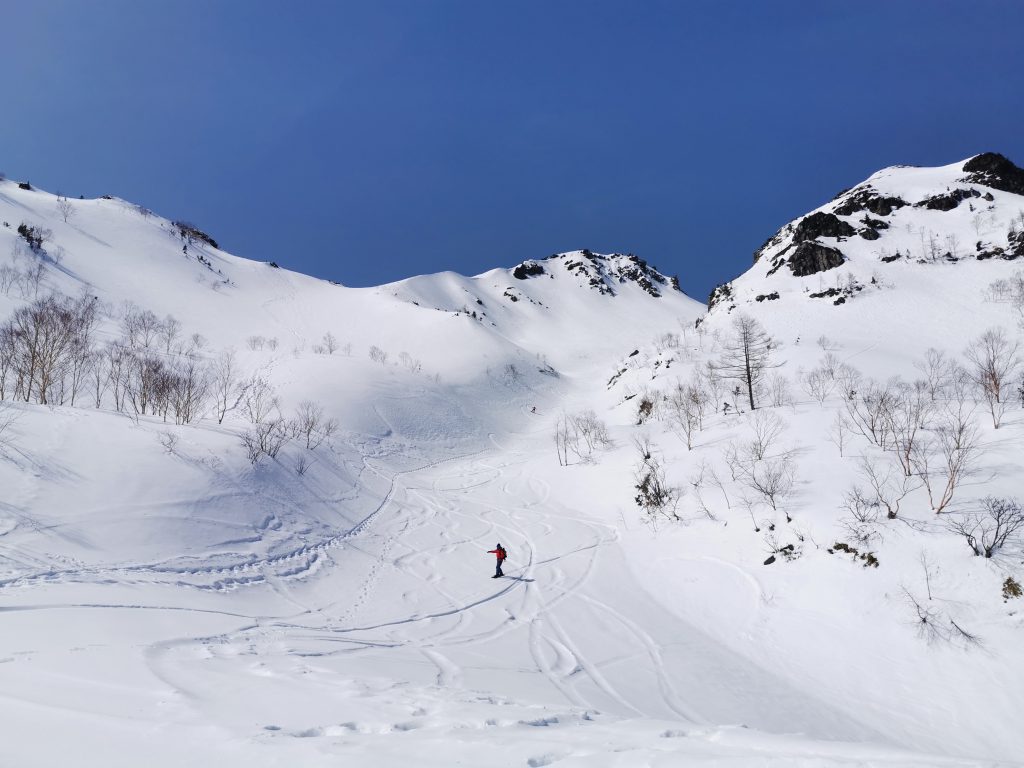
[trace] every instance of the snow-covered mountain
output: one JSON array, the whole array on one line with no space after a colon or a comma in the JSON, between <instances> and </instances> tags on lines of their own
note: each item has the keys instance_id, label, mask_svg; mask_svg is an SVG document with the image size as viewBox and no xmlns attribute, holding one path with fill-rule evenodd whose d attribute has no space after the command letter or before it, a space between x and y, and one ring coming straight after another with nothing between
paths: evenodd
<instances>
[{"instance_id":1,"label":"snow-covered mountain","mask_svg":"<svg viewBox=\"0 0 1024 768\"><path fill-rule=\"evenodd\" d=\"M1018 602L1000 588L1021 575L1021 549L1014 538L993 558L976 557L949 524L976 510L984 496L1013 497L1022 477L1020 408L1006 410L998 428L964 383L965 422L978 433L972 464L943 515L936 515L918 464L905 476L890 445L835 427L893 375L920 379L929 346L966 365L965 347L991 327L1017 338L1014 290L1024 197L1019 169L995 154L949 167L887 169L781 230L757 252L753 269L714 292L711 311L681 293L678 282L636 256L573 251L470 277L443 272L367 289L350 288L230 255L208 233L117 199L69 200L11 181L0 181L0 324L0 351L0 488L0 683L0 763L15 765L405 765L691 765L990 764L1024 755L1017 719L1024 683ZM739 316L754 318L774 340L753 414L733 394L735 382L709 373L728 353ZM931 388L888 383L894 403L927 396L916 463L932 455L932 486L940 487L943 420L961 389L934 364ZM63 357L43 375L25 329L45 328ZM490 550L499 539L511 553L504 581L489 580ZM753 489L770 469L790 480L770 501ZM665 505L637 507L650 482L661 483ZM879 515L879 499L901 494L898 515ZM699 424L680 421L684 400L700 403ZM851 523L851 487L869 487Z\"/></svg>"}]
</instances>

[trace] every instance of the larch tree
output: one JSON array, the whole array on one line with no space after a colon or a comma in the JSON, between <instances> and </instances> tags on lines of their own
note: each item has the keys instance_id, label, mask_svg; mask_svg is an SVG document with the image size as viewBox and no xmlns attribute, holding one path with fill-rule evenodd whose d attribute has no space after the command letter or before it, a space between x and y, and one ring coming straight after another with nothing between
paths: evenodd
<instances>
[{"instance_id":1,"label":"larch tree","mask_svg":"<svg viewBox=\"0 0 1024 768\"><path fill-rule=\"evenodd\" d=\"M758 321L748 315L739 315L733 319L733 336L724 342L722 355L716 367L721 376L738 382L737 386L745 390L751 411L757 408L756 398L768 371L781 365L773 361L773 354L777 346Z\"/></svg>"}]
</instances>

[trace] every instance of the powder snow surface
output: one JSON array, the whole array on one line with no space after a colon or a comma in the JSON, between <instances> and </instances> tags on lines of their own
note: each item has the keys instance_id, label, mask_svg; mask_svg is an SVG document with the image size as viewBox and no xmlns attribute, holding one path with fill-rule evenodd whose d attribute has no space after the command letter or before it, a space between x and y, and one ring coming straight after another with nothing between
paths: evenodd
<instances>
[{"instance_id":1,"label":"powder snow surface","mask_svg":"<svg viewBox=\"0 0 1024 768\"><path fill-rule=\"evenodd\" d=\"M347 288L236 257L196 241L185 249L170 222L117 199L79 200L66 223L51 194L0 181L0 263L26 266L28 255L14 256L21 222L52 228L45 290L96 294L115 314L124 301L181 320L184 338L198 332L205 358L233 347L247 376L257 373L274 383L286 415L302 400L318 400L341 429L313 453L295 443L252 467L238 437L249 426L238 412L185 427L94 408L6 402L1 413L15 415L0 462L0 766L549 766L953 766L1011 764L1024 757L1024 629L1018 601L1002 601L1002 580L1022 572L1019 547L990 560L978 558L932 514L922 489L907 496L898 521L881 524L875 569L828 549L843 536L841 494L857 478L856 457L870 448L852 436L842 456L828 434L841 397L813 400L797 381L828 352L875 378L916 377L913 362L931 345L959 357L971 338L993 325L1017 333L1009 306L984 299L988 285L1016 269L1008 262L884 263L868 249L921 247L913 227L945 227L966 244L976 224L966 212L899 211L900 224L837 270L804 279L756 268L736 282L734 310L719 306L694 330L705 307L666 286L657 299L632 282L609 279L604 293L572 267L580 252L538 262L546 272L520 281L504 268L470 278L444 272L370 289ZM776 338L793 402L772 409L786 424L779 446L796 450L799 481L785 513L744 501L723 460L728 443L749 438L751 413L710 414L691 451L663 419L637 426L637 403L716 358L737 312L754 314ZM1020 494L1024 413L1014 408L997 431L979 415L986 451L957 502L965 509L985 494ZM634 502L637 435L649 437L681 496L678 522L646 523ZM609 425L612 444L565 468L557 462L553 436L559 418L590 409ZM914 199L954 183L958 165L940 169L889 169L868 181ZM907 592L981 637L980 645L922 638ZM849 274L867 286L842 306L805 296ZM998 191L982 227L1005 229L1024 199ZM0 319L30 299L16 288L0 297ZM509 552L504 579L493 580L493 547L500 541ZM771 551L788 543L799 557L762 566ZM329 331L340 344L332 355L313 351ZM102 341L117 335L113 316L101 326ZM389 355L384 363L369 359L373 345ZM753 296L776 290L779 300L756 302ZM694 480L715 471L722 485Z\"/></svg>"}]
</instances>

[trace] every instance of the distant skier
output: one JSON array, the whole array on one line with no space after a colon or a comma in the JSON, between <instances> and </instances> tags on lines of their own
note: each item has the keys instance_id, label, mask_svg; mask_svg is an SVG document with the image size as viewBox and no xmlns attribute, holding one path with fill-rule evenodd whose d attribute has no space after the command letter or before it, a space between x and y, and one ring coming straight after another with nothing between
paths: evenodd
<instances>
[{"instance_id":1,"label":"distant skier","mask_svg":"<svg viewBox=\"0 0 1024 768\"><path fill-rule=\"evenodd\" d=\"M536 414L537 413L537 409L536 406L532 406L531 408L531 412L532 414Z\"/></svg>"},{"instance_id":2,"label":"distant skier","mask_svg":"<svg viewBox=\"0 0 1024 768\"><path fill-rule=\"evenodd\" d=\"M503 562L507 557L507 553L500 543L497 543L496 549L488 551L488 553L496 555L496 570L495 575L491 578L498 578L503 576L502 567Z\"/></svg>"}]
</instances>

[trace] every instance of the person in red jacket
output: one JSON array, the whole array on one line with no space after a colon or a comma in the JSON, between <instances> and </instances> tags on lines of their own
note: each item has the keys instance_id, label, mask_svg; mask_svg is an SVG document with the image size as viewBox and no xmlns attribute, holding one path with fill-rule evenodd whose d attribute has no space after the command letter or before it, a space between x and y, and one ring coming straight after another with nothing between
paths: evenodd
<instances>
[{"instance_id":1,"label":"person in red jacket","mask_svg":"<svg viewBox=\"0 0 1024 768\"><path fill-rule=\"evenodd\" d=\"M506 551L499 542L494 549L487 552L496 555L496 570L495 574L492 578L503 577L502 565L507 556Z\"/></svg>"}]
</instances>

